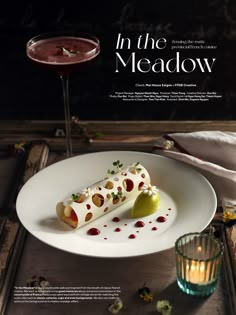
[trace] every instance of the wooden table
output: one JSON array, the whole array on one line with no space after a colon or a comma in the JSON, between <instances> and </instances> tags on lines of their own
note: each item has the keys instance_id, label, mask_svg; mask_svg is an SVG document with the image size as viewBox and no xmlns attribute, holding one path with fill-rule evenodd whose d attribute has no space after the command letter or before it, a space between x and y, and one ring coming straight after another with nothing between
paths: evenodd
<instances>
[{"instance_id":1,"label":"wooden table","mask_svg":"<svg viewBox=\"0 0 236 315\"><path fill-rule=\"evenodd\" d=\"M29 143L29 149L24 158L18 156L13 158L19 165L14 187L10 191L9 202L1 213L2 230L0 241L0 277L1 285L0 298L1 314L14 315L22 314L26 315L30 314L94 314L99 315L108 314L107 307L111 299L81 300L77 303L27 303L23 304L14 302L14 294L16 290L25 286L28 279L34 275L45 277L53 287L78 288L88 289L88 287L97 289L108 288L118 290L124 305L121 314L133 315L144 314L158 314L155 310L156 301L165 299L169 300L173 307L173 314L201 315L212 314L236 315L236 296L235 292L236 276L235 240L233 227L227 229L222 221L221 216L222 209L218 209L216 216L212 223L225 246L224 259L219 282L216 290L209 298L198 298L189 296L181 292L176 283L175 259L174 248L158 253L145 256L121 259L108 259L88 257L70 254L48 246L26 232L19 222L15 212L14 199L21 185L42 168L64 158L64 138L59 136L64 127L63 122L30 122L3 122L0 127L0 146L2 154L9 163L9 158L5 156L9 149L9 144L23 142ZM169 122L100 122L82 122L80 128L76 125L73 130L73 146L76 154L106 150L114 150L118 149L151 152L153 144L157 138L166 133L177 132L185 132L201 130L215 130L236 131L236 121L202 122L185 121ZM154 301L147 304L138 297L137 290L145 284L152 290ZM5 182L0 182L1 187Z\"/></svg>"}]
</instances>

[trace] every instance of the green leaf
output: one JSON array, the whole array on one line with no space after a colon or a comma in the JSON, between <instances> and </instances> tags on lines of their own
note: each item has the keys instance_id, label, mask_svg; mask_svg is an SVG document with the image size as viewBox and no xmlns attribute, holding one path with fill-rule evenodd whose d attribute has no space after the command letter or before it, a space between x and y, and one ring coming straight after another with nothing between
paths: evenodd
<instances>
[{"instance_id":1,"label":"green leaf","mask_svg":"<svg viewBox=\"0 0 236 315\"><path fill-rule=\"evenodd\" d=\"M122 191L118 191L117 193L112 192L111 195L113 199L120 198L118 199L122 198Z\"/></svg>"},{"instance_id":2,"label":"green leaf","mask_svg":"<svg viewBox=\"0 0 236 315\"><path fill-rule=\"evenodd\" d=\"M72 194L72 198L74 201L78 199L79 198L77 194Z\"/></svg>"},{"instance_id":3,"label":"green leaf","mask_svg":"<svg viewBox=\"0 0 236 315\"><path fill-rule=\"evenodd\" d=\"M116 161L114 161L113 164L115 166L119 165L120 161L118 160Z\"/></svg>"}]
</instances>

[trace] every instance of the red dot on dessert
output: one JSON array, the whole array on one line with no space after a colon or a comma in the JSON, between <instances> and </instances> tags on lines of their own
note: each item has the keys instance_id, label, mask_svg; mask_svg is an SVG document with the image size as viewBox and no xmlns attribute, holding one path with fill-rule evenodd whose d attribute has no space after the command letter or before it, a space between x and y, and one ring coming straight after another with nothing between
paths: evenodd
<instances>
[{"instance_id":1,"label":"red dot on dessert","mask_svg":"<svg viewBox=\"0 0 236 315\"><path fill-rule=\"evenodd\" d=\"M159 228L156 227L153 227L152 230L155 231Z\"/></svg>"},{"instance_id":2,"label":"red dot on dessert","mask_svg":"<svg viewBox=\"0 0 236 315\"><path fill-rule=\"evenodd\" d=\"M144 182L140 182L138 186L138 190L141 190L142 186L143 188Z\"/></svg>"},{"instance_id":3,"label":"red dot on dessert","mask_svg":"<svg viewBox=\"0 0 236 315\"><path fill-rule=\"evenodd\" d=\"M140 177L145 178L145 174L144 173L140 175L142 176Z\"/></svg>"},{"instance_id":4,"label":"red dot on dessert","mask_svg":"<svg viewBox=\"0 0 236 315\"><path fill-rule=\"evenodd\" d=\"M123 180L123 186L124 188L127 192L131 192L133 190L134 186L134 184L132 180L127 178Z\"/></svg>"},{"instance_id":5,"label":"red dot on dessert","mask_svg":"<svg viewBox=\"0 0 236 315\"><path fill-rule=\"evenodd\" d=\"M120 228L116 228L115 231L116 232L120 232L122 230Z\"/></svg>"},{"instance_id":6,"label":"red dot on dessert","mask_svg":"<svg viewBox=\"0 0 236 315\"><path fill-rule=\"evenodd\" d=\"M168 208L168 210L171 210L171 208Z\"/></svg>"},{"instance_id":7,"label":"red dot on dessert","mask_svg":"<svg viewBox=\"0 0 236 315\"><path fill-rule=\"evenodd\" d=\"M107 227L106 223L104 226L105 227Z\"/></svg>"},{"instance_id":8,"label":"red dot on dessert","mask_svg":"<svg viewBox=\"0 0 236 315\"><path fill-rule=\"evenodd\" d=\"M169 214L166 214L166 216L169 216Z\"/></svg>"},{"instance_id":9,"label":"red dot on dessert","mask_svg":"<svg viewBox=\"0 0 236 315\"><path fill-rule=\"evenodd\" d=\"M74 210L72 208L71 215L70 216L73 221L78 221L77 215L76 214Z\"/></svg>"},{"instance_id":10,"label":"red dot on dessert","mask_svg":"<svg viewBox=\"0 0 236 315\"><path fill-rule=\"evenodd\" d=\"M107 240L106 236L104 239L105 240Z\"/></svg>"},{"instance_id":11,"label":"red dot on dessert","mask_svg":"<svg viewBox=\"0 0 236 315\"><path fill-rule=\"evenodd\" d=\"M137 237L133 234L130 234L129 237L131 239L133 239Z\"/></svg>"},{"instance_id":12,"label":"red dot on dessert","mask_svg":"<svg viewBox=\"0 0 236 315\"><path fill-rule=\"evenodd\" d=\"M89 210L91 207L91 205L90 204L86 204L87 209Z\"/></svg>"},{"instance_id":13,"label":"red dot on dessert","mask_svg":"<svg viewBox=\"0 0 236 315\"><path fill-rule=\"evenodd\" d=\"M120 218L119 217L115 217L111 220L114 222L119 222L120 220Z\"/></svg>"},{"instance_id":14,"label":"red dot on dessert","mask_svg":"<svg viewBox=\"0 0 236 315\"><path fill-rule=\"evenodd\" d=\"M149 221L150 225L152 222L153 221Z\"/></svg>"},{"instance_id":15,"label":"red dot on dessert","mask_svg":"<svg viewBox=\"0 0 236 315\"><path fill-rule=\"evenodd\" d=\"M127 226L129 224L125 223L124 226Z\"/></svg>"},{"instance_id":16,"label":"red dot on dessert","mask_svg":"<svg viewBox=\"0 0 236 315\"><path fill-rule=\"evenodd\" d=\"M139 233L141 231L136 231L136 233Z\"/></svg>"}]
</instances>

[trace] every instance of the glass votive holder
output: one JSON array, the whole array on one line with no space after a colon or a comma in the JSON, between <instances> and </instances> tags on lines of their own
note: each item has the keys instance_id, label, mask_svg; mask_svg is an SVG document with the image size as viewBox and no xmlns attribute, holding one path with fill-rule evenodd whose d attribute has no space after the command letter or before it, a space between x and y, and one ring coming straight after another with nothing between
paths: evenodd
<instances>
[{"instance_id":1,"label":"glass votive holder","mask_svg":"<svg viewBox=\"0 0 236 315\"><path fill-rule=\"evenodd\" d=\"M182 236L177 239L175 244L176 258L177 284L181 290L188 294L198 296L207 296L214 292L217 284L223 256L223 244L211 234L197 233L190 233Z\"/></svg>"}]
</instances>

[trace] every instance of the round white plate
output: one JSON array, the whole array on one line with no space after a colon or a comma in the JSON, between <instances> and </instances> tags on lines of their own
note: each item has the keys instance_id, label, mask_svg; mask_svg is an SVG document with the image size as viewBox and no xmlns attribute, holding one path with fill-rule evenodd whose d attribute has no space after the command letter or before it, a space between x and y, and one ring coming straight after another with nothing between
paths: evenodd
<instances>
[{"instance_id":1,"label":"round white plate","mask_svg":"<svg viewBox=\"0 0 236 315\"><path fill-rule=\"evenodd\" d=\"M181 235L190 232L200 232L209 224L215 214L217 202L215 193L210 183L200 174L183 163L153 154L127 151L108 151L81 155L67 159L49 166L32 177L22 188L17 198L16 207L19 218L26 229L38 239L56 248L76 254L99 257L129 257L153 253L173 247L176 239ZM64 223L58 220L56 213L56 204L82 188L104 178L107 174L107 170L112 168L112 163L119 159L125 166L139 161L147 169L150 175L152 184L159 188L161 199L160 209L154 214L140 219L144 222L145 226L139 229L134 224L139 220L128 217L134 200L128 202L97 219L76 230L72 229ZM87 231L93 227L100 229L100 234L95 236L88 235ZM159 216L165 217L165 222L157 222ZM112 222L113 217L120 217L120 222ZM128 238L132 233L136 238ZM120 232L116 232L115 228L120 228Z\"/></svg>"}]
</instances>

